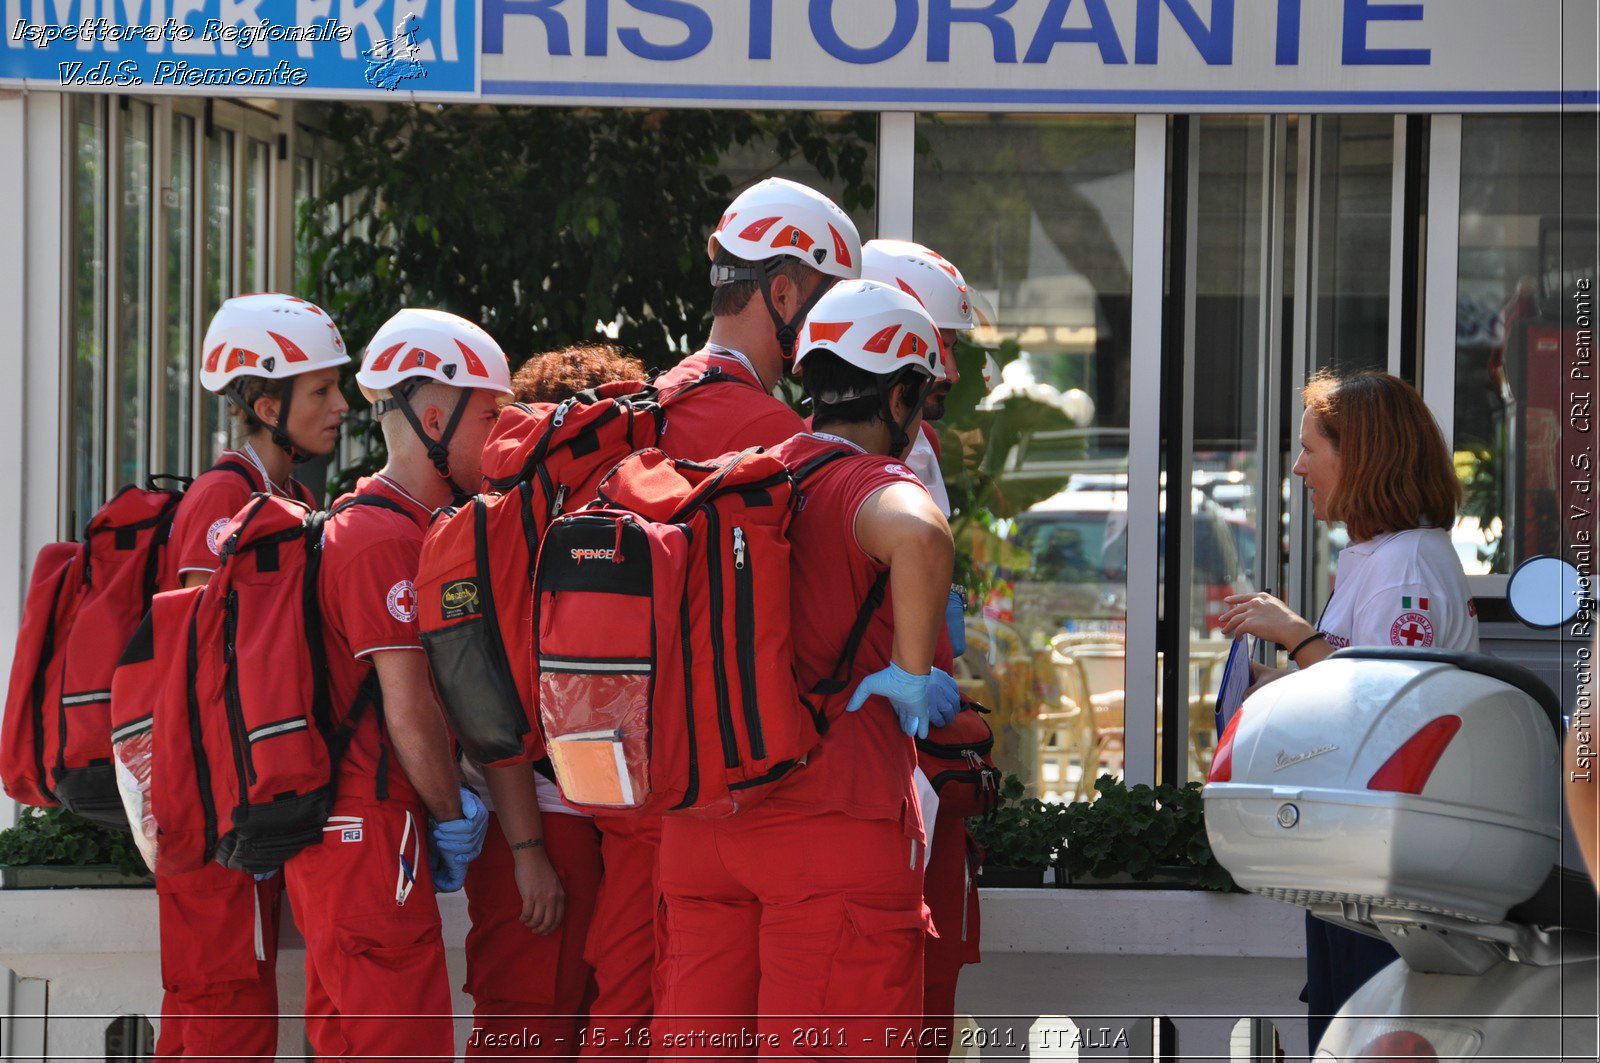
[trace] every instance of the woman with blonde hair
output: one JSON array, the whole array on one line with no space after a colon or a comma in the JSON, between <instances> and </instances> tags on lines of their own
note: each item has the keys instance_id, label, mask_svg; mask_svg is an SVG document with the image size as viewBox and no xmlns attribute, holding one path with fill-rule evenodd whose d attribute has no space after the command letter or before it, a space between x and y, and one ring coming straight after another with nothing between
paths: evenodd
<instances>
[{"instance_id":1,"label":"woman with blonde hair","mask_svg":"<svg viewBox=\"0 0 1600 1063\"><path fill-rule=\"evenodd\" d=\"M1321 372L1305 387L1300 452L1293 471L1308 487L1316 520L1345 523L1351 540L1338 556L1337 586L1317 623L1310 623L1268 593L1229 596L1220 619L1225 636L1248 634L1285 646L1293 666L1310 667L1345 646L1392 646L1477 652L1479 645L1476 611L1449 536L1463 493L1441 431L1417 391L1400 378L1382 372L1366 371L1344 376ZM1307 916L1309 1035L1313 1052L1332 1015L1370 976L1397 957L1386 943ZM1282 670L1252 665L1257 687L1284 674Z\"/></svg>"}]
</instances>

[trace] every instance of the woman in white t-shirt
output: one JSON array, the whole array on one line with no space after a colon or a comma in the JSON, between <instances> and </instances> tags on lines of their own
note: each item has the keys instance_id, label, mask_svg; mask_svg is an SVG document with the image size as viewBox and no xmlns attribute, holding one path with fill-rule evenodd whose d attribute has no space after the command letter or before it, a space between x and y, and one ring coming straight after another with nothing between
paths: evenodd
<instances>
[{"instance_id":1,"label":"woman in white t-shirt","mask_svg":"<svg viewBox=\"0 0 1600 1063\"><path fill-rule=\"evenodd\" d=\"M1352 542L1339 555L1337 586L1317 625L1311 623L1266 593L1229 596L1220 619L1226 637L1246 633L1285 646L1293 664L1305 669L1347 645L1479 650L1477 615L1449 537L1463 493L1441 431L1418 393L1404 381L1387 373L1365 371L1344 377L1321 373L1305 387L1300 453L1293 469L1310 491L1315 519L1345 522ZM1307 917L1309 1033L1313 1050L1333 1013L1371 976L1397 956L1387 943ZM1284 674L1283 670L1252 665L1257 687Z\"/></svg>"}]
</instances>

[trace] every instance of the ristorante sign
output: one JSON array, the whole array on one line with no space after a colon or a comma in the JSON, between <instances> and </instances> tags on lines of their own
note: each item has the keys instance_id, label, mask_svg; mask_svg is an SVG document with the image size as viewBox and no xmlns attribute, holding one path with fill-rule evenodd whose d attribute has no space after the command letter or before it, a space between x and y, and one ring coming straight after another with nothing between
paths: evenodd
<instances>
[{"instance_id":1,"label":"ristorante sign","mask_svg":"<svg viewBox=\"0 0 1600 1063\"><path fill-rule=\"evenodd\" d=\"M1597 104L1596 0L358 0L99 0L0 0L6 16L0 79L52 87L211 92L246 86L255 94L394 91L422 98L645 105L999 110L1544 110ZM85 75L113 77L123 70L142 79L137 84L97 83Z\"/></svg>"}]
</instances>

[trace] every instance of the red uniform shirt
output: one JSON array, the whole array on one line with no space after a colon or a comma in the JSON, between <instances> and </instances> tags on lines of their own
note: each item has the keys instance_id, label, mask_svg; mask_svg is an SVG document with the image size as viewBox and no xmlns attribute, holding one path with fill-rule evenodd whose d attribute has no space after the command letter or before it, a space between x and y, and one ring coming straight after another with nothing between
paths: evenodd
<instances>
[{"instance_id":1,"label":"red uniform shirt","mask_svg":"<svg viewBox=\"0 0 1600 1063\"><path fill-rule=\"evenodd\" d=\"M415 579L422 542L431 511L384 476L363 477L353 493L340 497L340 503L356 495L372 495L400 505L404 514L375 506L353 507L326 523L319 588L331 695L335 711L341 715L351 707L360 686L373 668L368 655L383 650L423 651L416 621ZM373 792L382 754L386 751L389 794L396 799L417 801L415 792L396 761L386 733L380 734L369 707L345 756L339 779L340 796Z\"/></svg>"},{"instance_id":2,"label":"red uniform shirt","mask_svg":"<svg viewBox=\"0 0 1600 1063\"><path fill-rule=\"evenodd\" d=\"M862 505L882 489L898 483L921 484L909 470L890 457L862 453L827 464L804 483L804 503L790 525L792 583L791 616L796 665L803 689L832 674L862 602L884 567L864 551L855 539L855 520ZM914 784L915 746L901 730L895 712L886 700L872 697L858 712L839 715L806 765L776 786L765 803L810 811L841 811L859 818L896 820L913 837L920 835L920 818ZM860 680L890 664L893 642L892 604L887 602L873 615L839 699L847 700ZM792 470L817 455L849 445L803 433L773 451Z\"/></svg>"},{"instance_id":3,"label":"red uniform shirt","mask_svg":"<svg viewBox=\"0 0 1600 1063\"><path fill-rule=\"evenodd\" d=\"M668 408L665 428L661 437L661 449L674 457L701 461L754 446L773 447L803 430L803 422L788 406L768 393L751 367L740 356L711 347L688 357L656 380L657 387L666 388L695 380L714 367L741 383L721 383L698 388Z\"/></svg>"},{"instance_id":4,"label":"red uniform shirt","mask_svg":"<svg viewBox=\"0 0 1600 1063\"><path fill-rule=\"evenodd\" d=\"M264 475L249 457L239 451L225 451L210 469L199 475L185 492L174 518L168 550L170 579L163 581L163 589L175 589L187 572L215 573L221 546L220 535L233 516L247 503L251 495L268 489ZM291 479L283 495L314 506L316 501L310 491L298 481ZM220 466L225 464L242 468L244 475Z\"/></svg>"}]
</instances>

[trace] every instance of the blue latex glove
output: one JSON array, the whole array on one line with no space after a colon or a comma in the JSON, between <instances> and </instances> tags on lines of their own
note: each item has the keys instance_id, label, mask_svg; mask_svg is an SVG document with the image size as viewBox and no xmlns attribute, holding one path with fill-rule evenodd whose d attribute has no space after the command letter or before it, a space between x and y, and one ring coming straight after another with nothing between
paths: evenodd
<instances>
[{"instance_id":1,"label":"blue latex glove","mask_svg":"<svg viewBox=\"0 0 1600 1063\"><path fill-rule=\"evenodd\" d=\"M430 859L441 857L455 867L464 869L481 851L488 825L488 811L475 793L463 787L460 791L460 801L463 813L461 818L443 822L433 822L430 827Z\"/></svg>"},{"instance_id":2,"label":"blue latex glove","mask_svg":"<svg viewBox=\"0 0 1600 1063\"><path fill-rule=\"evenodd\" d=\"M953 677L941 669L935 667L931 670L928 692L930 708L930 722L932 727L943 727L953 721L960 709L960 691Z\"/></svg>"},{"instance_id":3,"label":"blue latex glove","mask_svg":"<svg viewBox=\"0 0 1600 1063\"><path fill-rule=\"evenodd\" d=\"M253 874L253 879L257 882L262 882L267 881L274 877L278 873L278 869L274 869L264 873Z\"/></svg>"},{"instance_id":4,"label":"blue latex glove","mask_svg":"<svg viewBox=\"0 0 1600 1063\"><path fill-rule=\"evenodd\" d=\"M458 891L464 886L467 870L466 864L457 865L453 863L438 849L430 846L429 857L430 869L436 893L449 893Z\"/></svg>"},{"instance_id":5,"label":"blue latex glove","mask_svg":"<svg viewBox=\"0 0 1600 1063\"><path fill-rule=\"evenodd\" d=\"M892 704L904 733L913 737L926 737L930 710L928 691L931 676L909 674L892 662L885 669L867 676L858 685L846 708L848 712L856 711L873 695L883 696Z\"/></svg>"},{"instance_id":6,"label":"blue latex glove","mask_svg":"<svg viewBox=\"0 0 1600 1063\"><path fill-rule=\"evenodd\" d=\"M966 647L965 638L965 593L953 587L949 593L945 614L945 619L953 656L958 657L963 655Z\"/></svg>"}]
</instances>

